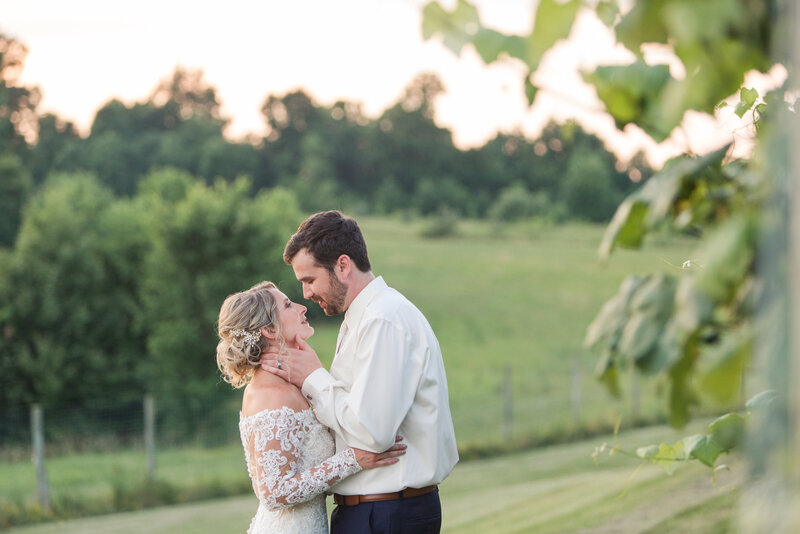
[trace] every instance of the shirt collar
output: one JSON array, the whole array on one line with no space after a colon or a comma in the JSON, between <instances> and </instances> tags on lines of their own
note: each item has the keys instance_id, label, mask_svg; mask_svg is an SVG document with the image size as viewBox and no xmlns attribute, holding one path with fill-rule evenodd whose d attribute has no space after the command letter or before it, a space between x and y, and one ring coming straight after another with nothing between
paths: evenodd
<instances>
[{"instance_id":1,"label":"shirt collar","mask_svg":"<svg viewBox=\"0 0 800 534\"><path fill-rule=\"evenodd\" d=\"M388 287L381 275L374 279L358 293L346 311L343 323L350 325L357 325L367 307L374 297Z\"/></svg>"}]
</instances>

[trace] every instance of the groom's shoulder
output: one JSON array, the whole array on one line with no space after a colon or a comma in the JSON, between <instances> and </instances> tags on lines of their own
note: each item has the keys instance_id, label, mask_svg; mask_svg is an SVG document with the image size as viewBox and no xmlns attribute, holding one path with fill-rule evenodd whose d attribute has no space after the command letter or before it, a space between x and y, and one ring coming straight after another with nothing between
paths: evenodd
<instances>
[{"instance_id":1,"label":"groom's shoulder","mask_svg":"<svg viewBox=\"0 0 800 534\"><path fill-rule=\"evenodd\" d=\"M408 298L399 291L391 287L387 287L378 295L370 303L367 307L367 317L375 319L383 319L391 321L406 321L412 319L417 319L423 315L420 311Z\"/></svg>"},{"instance_id":2,"label":"groom's shoulder","mask_svg":"<svg viewBox=\"0 0 800 534\"><path fill-rule=\"evenodd\" d=\"M374 297L367 307L372 311L379 312L390 312L400 310L407 307L413 307L413 305L404 295L394 288L387 286Z\"/></svg>"}]
</instances>

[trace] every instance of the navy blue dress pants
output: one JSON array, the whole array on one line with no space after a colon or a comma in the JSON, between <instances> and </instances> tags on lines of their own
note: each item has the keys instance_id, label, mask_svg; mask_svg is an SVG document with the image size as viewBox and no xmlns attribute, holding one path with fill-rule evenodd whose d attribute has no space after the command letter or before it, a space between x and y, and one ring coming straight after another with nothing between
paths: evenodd
<instances>
[{"instance_id":1,"label":"navy blue dress pants","mask_svg":"<svg viewBox=\"0 0 800 534\"><path fill-rule=\"evenodd\" d=\"M336 506L332 513L331 520L331 534L439 534L441 526L441 507L438 490L424 495L403 499L363 503L353 506Z\"/></svg>"}]
</instances>

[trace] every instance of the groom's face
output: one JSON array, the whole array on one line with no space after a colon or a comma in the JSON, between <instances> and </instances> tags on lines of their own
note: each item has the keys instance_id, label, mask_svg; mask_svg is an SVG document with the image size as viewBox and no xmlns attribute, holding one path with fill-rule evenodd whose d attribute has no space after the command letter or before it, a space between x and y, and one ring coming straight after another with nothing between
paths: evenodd
<instances>
[{"instance_id":1,"label":"groom's face","mask_svg":"<svg viewBox=\"0 0 800 534\"><path fill-rule=\"evenodd\" d=\"M312 300L318 304L328 316L342 314L345 310L345 301L347 293L347 285L336 277L332 271L318 264L312 255L305 249L301 249L292 260L291 265L296 277L302 284L304 298Z\"/></svg>"}]
</instances>

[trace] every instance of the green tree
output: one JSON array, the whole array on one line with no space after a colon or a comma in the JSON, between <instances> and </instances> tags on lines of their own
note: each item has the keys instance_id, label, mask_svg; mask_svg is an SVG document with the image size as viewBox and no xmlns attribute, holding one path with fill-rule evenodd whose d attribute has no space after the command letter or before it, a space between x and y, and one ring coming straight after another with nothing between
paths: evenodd
<instances>
[{"instance_id":1,"label":"green tree","mask_svg":"<svg viewBox=\"0 0 800 534\"><path fill-rule=\"evenodd\" d=\"M135 209L114 202L112 194L89 175L63 175L54 177L34 196L26 207L16 246L2 272L5 343L15 362L10 371L16 403L71 401L83 401L112 394L118 397L142 391L142 383L131 379L131 371L136 369L145 352L137 287L142 258L148 246Z\"/></svg>"},{"instance_id":2,"label":"green tree","mask_svg":"<svg viewBox=\"0 0 800 534\"><path fill-rule=\"evenodd\" d=\"M468 168L463 171L467 173L467 184L471 189L486 190L490 196L495 197L504 189L514 184L523 184L535 190L545 189L537 181L535 176L539 174L539 166L531 143L521 135L514 135L498 134L497 136L475 151L475 157L470 157L467 166L480 171L471 174ZM558 181L555 175L552 180Z\"/></svg>"},{"instance_id":3,"label":"green tree","mask_svg":"<svg viewBox=\"0 0 800 534\"><path fill-rule=\"evenodd\" d=\"M193 175L198 176L203 158L208 147L218 145L223 140L222 131L222 125L218 122L201 115L186 118L175 128L161 134L158 139L158 145L151 161L151 167L167 166L184 169ZM239 174L245 174L248 169L243 169ZM207 171L213 170L208 167Z\"/></svg>"},{"instance_id":4,"label":"green tree","mask_svg":"<svg viewBox=\"0 0 800 534\"><path fill-rule=\"evenodd\" d=\"M613 170L597 151L591 151L582 147L578 147L571 153L565 174L562 178L562 183L559 188L561 197L570 215L578 219L583 219L594 222L606 222L610 220L617 206L623 198L623 194L615 188L612 178Z\"/></svg>"},{"instance_id":5,"label":"green tree","mask_svg":"<svg viewBox=\"0 0 800 534\"><path fill-rule=\"evenodd\" d=\"M374 196L374 205L376 212L384 214L389 214L397 212L403 207L411 204L411 200L407 198L408 193L402 190L393 176L385 176L376 190Z\"/></svg>"},{"instance_id":6,"label":"green tree","mask_svg":"<svg viewBox=\"0 0 800 534\"><path fill-rule=\"evenodd\" d=\"M13 308L9 297L12 293L11 285L11 251L0 246L0 406L9 406L17 404L23 396L24 386L17 381L17 363L13 348L13 343L15 334L11 318Z\"/></svg>"},{"instance_id":7,"label":"green tree","mask_svg":"<svg viewBox=\"0 0 800 534\"><path fill-rule=\"evenodd\" d=\"M513 222L536 216L543 217L554 215L558 210L558 205L554 205L545 190L533 195L523 184L517 182L502 190L488 211L488 216L495 221Z\"/></svg>"},{"instance_id":8,"label":"green tree","mask_svg":"<svg viewBox=\"0 0 800 534\"><path fill-rule=\"evenodd\" d=\"M158 108L165 110L175 121L175 125L192 117L201 117L224 124L226 121L222 119L219 99L216 93L216 89L207 83L201 70L194 70L176 67L171 76L164 79L160 82L151 94L149 100Z\"/></svg>"},{"instance_id":9,"label":"green tree","mask_svg":"<svg viewBox=\"0 0 800 534\"><path fill-rule=\"evenodd\" d=\"M32 188L32 180L29 174L18 157L10 153L0 154L0 247L7 247L12 245L16 237L20 223L22 208L31 192Z\"/></svg>"},{"instance_id":10,"label":"green tree","mask_svg":"<svg viewBox=\"0 0 800 534\"><path fill-rule=\"evenodd\" d=\"M296 286L290 271L281 258L286 236L291 234L301 218L294 197L285 191L262 192L251 198L249 181L241 179L229 184L218 180L211 188L202 183L195 183L181 192L187 182L173 171L169 175L165 172L147 177L145 190L150 208L158 217L150 220L148 233L154 247L147 259L143 285L143 298L148 336L148 361L146 375L152 388L166 403L183 407L170 415L169 427L177 433L192 431L202 432L203 428L185 428L203 418L211 435L219 435L213 425L231 409L224 401L232 398L230 386L220 380L214 357L214 348L218 340L214 328L221 303L227 295L247 288L259 281L269 279L288 289ZM169 194L169 198L158 200L159 193Z\"/></svg>"},{"instance_id":11,"label":"green tree","mask_svg":"<svg viewBox=\"0 0 800 534\"><path fill-rule=\"evenodd\" d=\"M196 183L197 179L184 170L172 168L160 168L150 172L140 180L137 199L144 204L144 208L150 215L151 220L156 222L167 213L161 213L157 210L170 210L180 201L184 199L189 189Z\"/></svg>"},{"instance_id":12,"label":"green tree","mask_svg":"<svg viewBox=\"0 0 800 534\"><path fill-rule=\"evenodd\" d=\"M64 171L86 170L94 173L118 195L132 196L136 192L138 180L152 168L166 166L182 168L193 174L206 173L224 172L226 176L250 175L254 172L255 156L243 146L224 147L223 131L227 121L220 117L220 106L215 89L204 81L202 72L176 68L171 77L161 81L147 101L127 105L114 98L97 111L88 139L67 143L58 150L51 167L40 170L39 174L44 175L53 170Z\"/></svg>"},{"instance_id":13,"label":"green tree","mask_svg":"<svg viewBox=\"0 0 800 534\"><path fill-rule=\"evenodd\" d=\"M39 89L34 87L25 87L18 84L27 52L27 48L17 40L0 34L0 153L11 152L17 154L25 161L28 147L26 139L35 135L36 129L36 108L41 98Z\"/></svg>"},{"instance_id":14,"label":"green tree","mask_svg":"<svg viewBox=\"0 0 800 534\"><path fill-rule=\"evenodd\" d=\"M476 215L477 208L471 200L469 192L454 178L446 175L433 178L424 175L418 178L414 199L414 207L423 215L431 215L446 209L460 215Z\"/></svg>"},{"instance_id":15,"label":"green tree","mask_svg":"<svg viewBox=\"0 0 800 534\"><path fill-rule=\"evenodd\" d=\"M434 177L438 180L446 176L455 176L460 153L453 145L450 130L438 127L433 120L433 106L436 96L444 90L438 78L430 74L421 74L410 82L400 100L377 119L377 130L371 140L368 152L368 167L376 178L369 192L375 192L380 178L391 176L399 187L407 192L415 191L423 178Z\"/></svg>"},{"instance_id":16,"label":"green tree","mask_svg":"<svg viewBox=\"0 0 800 534\"><path fill-rule=\"evenodd\" d=\"M59 160L61 152L67 150L66 146L79 142L79 135L75 126L72 122L66 121L51 113L47 113L39 118L38 125L38 133L36 142L32 149L30 168L34 183L38 186L44 182L48 173L57 170L68 170L59 168L55 162Z\"/></svg>"},{"instance_id":17,"label":"green tree","mask_svg":"<svg viewBox=\"0 0 800 534\"><path fill-rule=\"evenodd\" d=\"M212 137L203 144L198 165L198 175L203 177L209 183L218 178L223 178L230 181L240 176L252 177L256 174L259 162L258 149L251 144L246 142L238 143L230 142L222 137Z\"/></svg>"},{"instance_id":18,"label":"green tree","mask_svg":"<svg viewBox=\"0 0 800 534\"><path fill-rule=\"evenodd\" d=\"M137 180L146 167L146 161L142 161L131 149L131 144L121 135L115 131L106 131L100 134L91 136L82 143L82 163L79 167L96 175L102 183L111 189L115 194L129 196L135 192Z\"/></svg>"},{"instance_id":19,"label":"green tree","mask_svg":"<svg viewBox=\"0 0 800 534\"><path fill-rule=\"evenodd\" d=\"M370 143L376 131L376 126L363 115L359 104L343 101L339 101L326 110L331 120L325 120L326 134L324 141L328 145L337 182L346 190L358 195L374 192L377 184L383 182L387 177L376 173L369 165L371 161L369 157Z\"/></svg>"},{"instance_id":20,"label":"green tree","mask_svg":"<svg viewBox=\"0 0 800 534\"><path fill-rule=\"evenodd\" d=\"M332 149L318 131L312 131L303 136L301 143L301 163L296 177L287 185L295 192L301 209L305 212L315 212L331 208L344 209L344 202L343 193L336 178Z\"/></svg>"},{"instance_id":21,"label":"green tree","mask_svg":"<svg viewBox=\"0 0 800 534\"><path fill-rule=\"evenodd\" d=\"M139 103L129 106L117 99L112 99L102 106L96 113L91 126L90 136L98 136L108 132L114 132L129 140L145 131L152 130L161 131L171 129L165 124L166 118L155 105L150 102L144 103ZM172 127L176 126L173 122Z\"/></svg>"},{"instance_id":22,"label":"green tree","mask_svg":"<svg viewBox=\"0 0 800 534\"><path fill-rule=\"evenodd\" d=\"M270 169L275 173L271 176L264 177L260 180L270 185L277 184L286 185L298 175L302 161L302 141L308 131L316 131L323 115L322 110L316 107L310 96L302 91L295 91L287 94L282 97L269 96L262 107L262 111L268 128L268 134L265 139L264 148L265 158L270 161Z\"/></svg>"}]
</instances>

